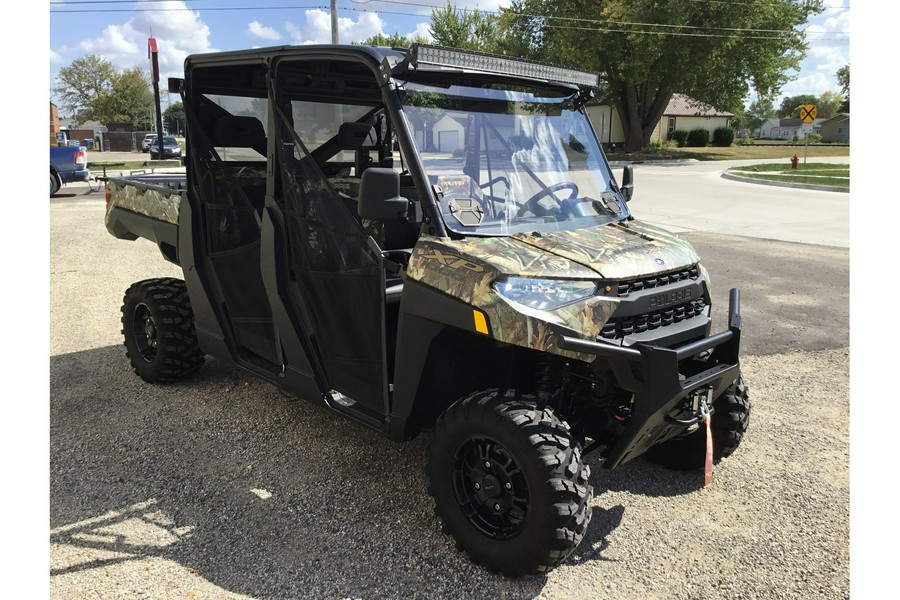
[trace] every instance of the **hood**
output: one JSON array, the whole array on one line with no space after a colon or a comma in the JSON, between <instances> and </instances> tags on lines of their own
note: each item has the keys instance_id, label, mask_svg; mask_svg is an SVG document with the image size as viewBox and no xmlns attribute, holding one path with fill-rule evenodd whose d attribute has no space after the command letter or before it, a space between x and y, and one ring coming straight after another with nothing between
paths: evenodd
<instances>
[{"instance_id":1,"label":"hood","mask_svg":"<svg viewBox=\"0 0 900 600\"><path fill-rule=\"evenodd\" d=\"M515 234L513 238L524 243L592 269L606 279L629 279L677 269L698 263L698 256L691 245L677 236L662 229L637 221L629 221L588 228L539 234Z\"/></svg>"}]
</instances>

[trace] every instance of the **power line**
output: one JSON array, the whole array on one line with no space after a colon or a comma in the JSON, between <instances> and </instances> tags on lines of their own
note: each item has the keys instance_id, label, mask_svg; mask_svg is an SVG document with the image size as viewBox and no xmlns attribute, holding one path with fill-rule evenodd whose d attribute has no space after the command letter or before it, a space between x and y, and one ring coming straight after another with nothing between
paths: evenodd
<instances>
[{"instance_id":1,"label":"power line","mask_svg":"<svg viewBox=\"0 0 900 600\"><path fill-rule=\"evenodd\" d=\"M513 13L519 16L568 21L626 26L664 27L684 29L692 29L714 31L731 31L761 33L780 33L786 35L791 35L793 31L769 29L737 28L706 26L681 25L675 24L617 21L572 17L519 13ZM426 5L406 0L351 0L351 2L358 4L380 3L416 6L435 8L441 8L433 5ZM452 9L467 12L477 12L499 16L501 12L464 8L457 8ZM727 4L747 4L746 1L730 2L723 0L687 0L694 2L715 2ZM808 32L812 34L845 33L846 32ZM345 10L355 10L350 7Z\"/></svg>"},{"instance_id":2,"label":"power line","mask_svg":"<svg viewBox=\"0 0 900 600\"><path fill-rule=\"evenodd\" d=\"M608 21L571 17L559 17L539 15L523 14L523 16L578 22L602 24L609 23L622 26L671 28L731 32L722 34L710 34L675 31L646 31L642 30L596 27L580 27L561 25L542 24L544 28L617 33L630 33L640 35L665 35L687 37L712 37L733 38L735 33L740 34L748 33L759 34L773 33L778 35L741 35L746 39L783 39L788 36L795 35L798 31L711 27L652 23ZM51 10L50 14L86 13L175 12L194 11L193 8L128 8ZM295 10L315 9L322 10L331 10L323 5L279 5L277 6L261 6L203 7L200 11ZM421 17L421 14L405 12L364 9L346 7L342 10L360 13L371 13ZM373 2L430 7L434 6L399 0L350 0L359 4L366 4ZM845 39L839 36L850 32L807 32L806 35L832 35L838 37L816 37L820 41ZM98 4L126 3L130 0L96 0ZM498 15L497 12L463 8L457 10ZM51 4L73 4L80 3L88 4L92 2L62 2L51 0ZM167 1L169 0L144 0L144 3Z\"/></svg>"}]
</instances>

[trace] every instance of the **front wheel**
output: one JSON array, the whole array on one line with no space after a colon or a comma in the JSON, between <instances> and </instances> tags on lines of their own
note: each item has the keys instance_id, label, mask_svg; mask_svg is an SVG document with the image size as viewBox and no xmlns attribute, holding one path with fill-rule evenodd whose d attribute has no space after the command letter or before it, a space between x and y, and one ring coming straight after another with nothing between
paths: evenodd
<instances>
[{"instance_id":1,"label":"front wheel","mask_svg":"<svg viewBox=\"0 0 900 600\"><path fill-rule=\"evenodd\" d=\"M539 409L535 397L510 390L504 392L495 389L475 393L458 401L445 411L436 424L428 455L429 492L433 497L445 531L453 535L459 548L490 570L513 576L549 571L565 560L581 542L591 517L592 488L588 482L590 470L582 461L580 446L573 438L567 425L549 408Z\"/></svg>"},{"instance_id":2,"label":"front wheel","mask_svg":"<svg viewBox=\"0 0 900 600\"><path fill-rule=\"evenodd\" d=\"M197 370L205 363L205 357L198 343L191 306L184 281L173 278L149 279L135 283L125 293L122 309L122 331L126 353L134 370L141 378L150 383L172 381L183 378Z\"/></svg>"}]
</instances>

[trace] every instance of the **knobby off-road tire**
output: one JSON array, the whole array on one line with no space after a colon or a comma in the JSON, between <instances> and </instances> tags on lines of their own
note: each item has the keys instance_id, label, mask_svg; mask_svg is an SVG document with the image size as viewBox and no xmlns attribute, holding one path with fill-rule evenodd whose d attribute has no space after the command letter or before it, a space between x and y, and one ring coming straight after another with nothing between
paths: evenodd
<instances>
[{"instance_id":1,"label":"knobby off-road tire","mask_svg":"<svg viewBox=\"0 0 900 600\"><path fill-rule=\"evenodd\" d=\"M571 436L568 425L555 416L551 408L538 409L534 396L494 389L475 393L458 401L445 411L436 424L428 453L429 493L433 496L444 530L455 538L457 547L488 569L512 576L549 571L565 560L581 542L591 517L592 488L588 482L590 470L582 461L580 445Z\"/></svg>"},{"instance_id":2,"label":"knobby off-road tire","mask_svg":"<svg viewBox=\"0 0 900 600\"><path fill-rule=\"evenodd\" d=\"M196 371L204 364L205 356L198 344L190 302L184 281L173 278L161 278L136 282L125 292L122 309L122 331L126 353L134 370L141 378L150 383L174 381L183 378Z\"/></svg>"},{"instance_id":3,"label":"knobby off-road tire","mask_svg":"<svg viewBox=\"0 0 900 600\"><path fill-rule=\"evenodd\" d=\"M713 460L716 465L724 458L729 457L739 446L749 425L751 406L748 389L741 376L713 403L715 411L712 417ZM686 437L670 440L652 448L646 454L647 458L653 462L672 469L681 470L689 470L702 469L705 461L706 443L706 426L702 423L699 428Z\"/></svg>"}]
</instances>

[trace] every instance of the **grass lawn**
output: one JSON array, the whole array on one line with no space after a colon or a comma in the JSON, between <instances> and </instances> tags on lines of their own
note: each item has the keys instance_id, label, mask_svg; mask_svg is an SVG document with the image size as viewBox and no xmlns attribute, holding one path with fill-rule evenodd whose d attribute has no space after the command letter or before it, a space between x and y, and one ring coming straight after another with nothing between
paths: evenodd
<instances>
[{"instance_id":1,"label":"grass lawn","mask_svg":"<svg viewBox=\"0 0 900 600\"><path fill-rule=\"evenodd\" d=\"M788 166L790 157L795 153L802 158L804 151L804 146L783 145L777 146L757 146L753 145L735 146L725 148L717 147L695 148L663 148L656 150L647 149L637 152L611 151L606 153L609 161L621 161L685 159L693 159L706 161L725 160L758 159L783 159ZM850 146L810 145L807 150L807 158L841 156L847 156L849 162Z\"/></svg>"},{"instance_id":2,"label":"grass lawn","mask_svg":"<svg viewBox=\"0 0 900 600\"><path fill-rule=\"evenodd\" d=\"M799 164L796 169L782 163L773 163L731 168L728 172L739 176L778 182L786 182L843 187L849 188L850 176L849 164L813 163Z\"/></svg>"}]
</instances>

